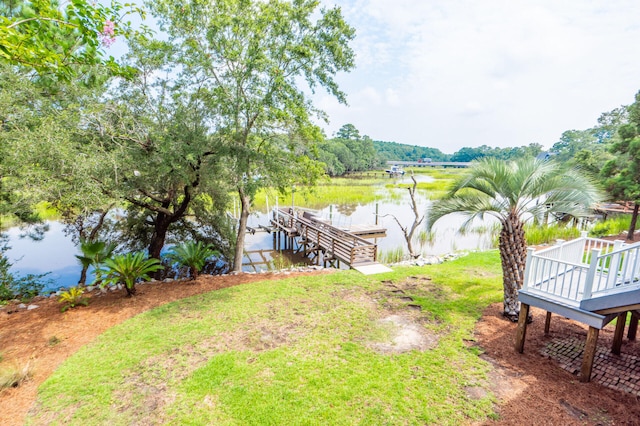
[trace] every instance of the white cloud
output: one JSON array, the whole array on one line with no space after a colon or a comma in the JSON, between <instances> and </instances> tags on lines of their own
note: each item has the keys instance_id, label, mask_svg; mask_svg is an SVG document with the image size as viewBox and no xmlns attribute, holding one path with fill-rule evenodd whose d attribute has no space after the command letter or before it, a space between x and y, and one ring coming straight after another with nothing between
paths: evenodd
<instances>
[{"instance_id":1,"label":"white cloud","mask_svg":"<svg viewBox=\"0 0 640 426\"><path fill-rule=\"evenodd\" d=\"M476 1L342 0L337 2L358 34L355 46L358 68L350 75L340 77L341 87L348 93L350 108L322 101L331 117L330 134L346 122L351 122L363 133L375 139L434 146L451 153L463 146L512 146L538 142L550 147L565 129L593 127L600 113L632 101L634 93L640 88L640 57L635 46L640 37L640 26L635 21L640 15L640 3L626 0L614 0L606 3L580 0L519 0L510 2L495 0Z\"/></svg>"}]
</instances>

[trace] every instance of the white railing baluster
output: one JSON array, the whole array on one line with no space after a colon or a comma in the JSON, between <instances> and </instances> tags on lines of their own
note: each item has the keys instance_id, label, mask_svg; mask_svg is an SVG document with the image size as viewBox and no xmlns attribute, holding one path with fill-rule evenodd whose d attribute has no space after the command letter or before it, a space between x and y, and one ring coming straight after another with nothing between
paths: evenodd
<instances>
[{"instance_id":1,"label":"white railing baluster","mask_svg":"<svg viewBox=\"0 0 640 426\"><path fill-rule=\"evenodd\" d=\"M583 299L587 299L591 298L592 294L593 280L594 280L597 267L599 259L600 251L599 249L594 249L591 254L592 256L590 265L586 279L584 292L583 293Z\"/></svg>"},{"instance_id":2,"label":"white railing baluster","mask_svg":"<svg viewBox=\"0 0 640 426\"><path fill-rule=\"evenodd\" d=\"M525 266L525 273L523 281L523 287L524 289L528 288L530 274L530 270L533 257L535 250L534 248L528 248L527 250L527 254Z\"/></svg>"}]
</instances>

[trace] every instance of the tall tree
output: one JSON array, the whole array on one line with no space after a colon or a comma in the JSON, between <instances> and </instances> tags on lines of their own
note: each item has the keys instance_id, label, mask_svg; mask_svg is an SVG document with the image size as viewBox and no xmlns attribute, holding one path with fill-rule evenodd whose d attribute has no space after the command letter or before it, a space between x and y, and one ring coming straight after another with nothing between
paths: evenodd
<instances>
[{"instance_id":1,"label":"tall tree","mask_svg":"<svg viewBox=\"0 0 640 426\"><path fill-rule=\"evenodd\" d=\"M631 201L634 205L631 223L627 235L628 240L633 241L640 207L640 91L635 96L635 102L628 107L628 115L629 123L622 125L618 130L619 139L613 142L610 147L610 151L615 157L607 162L602 169L602 174L606 179L605 184L610 195L616 200Z\"/></svg>"},{"instance_id":2,"label":"tall tree","mask_svg":"<svg viewBox=\"0 0 640 426\"><path fill-rule=\"evenodd\" d=\"M446 197L433 204L428 214L428 228L430 229L437 220L446 215L459 212L467 217L461 229L466 229L477 218L481 219L487 216L495 217L501 225L499 245L503 274L504 306L504 316L514 321L518 318L520 307L518 300L518 290L522 287L526 255L526 245L524 222L528 217L540 219L551 205L551 211L567 213L576 216L586 214L589 207L599 199L599 193L591 180L575 170L567 170L555 162L543 162L530 158L525 158L510 162L490 158L480 160L471 167L465 175L454 182Z\"/></svg>"},{"instance_id":3,"label":"tall tree","mask_svg":"<svg viewBox=\"0 0 640 426\"><path fill-rule=\"evenodd\" d=\"M241 205L233 269L237 271L241 268L247 220L256 191L263 186L285 187L296 178L293 168L301 170L298 179L312 177L314 168L301 155L300 145L322 138L319 129L312 124L312 117L321 113L312 106L307 93L300 86L304 81L312 92L319 87L324 88L341 102L346 100L334 78L337 72L350 70L354 65L354 55L349 45L355 31L344 21L339 8L320 9L318 0L208 0L186 3L161 0L147 3L149 8L169 35L171 40L179 49L184 71L203 83L203 89L208 91L207 107L214 113L213 127L233 154L228 163L231 173L229 179L235 186ZM276 135L289 135L285 145L281 138Z\"/></svg>"},{"instance_id":4,"label":"tall tree","mask_svg":"<svg viewBox=\"0 0 640 426\"><path fill-rule=\"evenodd\" d=\"M99 182L105 195L127 201L127 228L136 234L136 239L146 244L150 258L159 258L169 232L179 224L188 226L187 216L195 213L194 206L207 204L210 210L219 213L217 221L223 232L224 221L221 217L229 187L222 183L222 158L225 151L217 136L211 132L207 122L212 119L202 97L202 86L175 77L171 46L163 42L144 42L131 45L132 52L129 56L133 66L139 71L135 78L122 81L102 110L90 117L88 132L97 135L93 155L102 159L101 165L91 177Z\"/></svg>"}]
</instances>

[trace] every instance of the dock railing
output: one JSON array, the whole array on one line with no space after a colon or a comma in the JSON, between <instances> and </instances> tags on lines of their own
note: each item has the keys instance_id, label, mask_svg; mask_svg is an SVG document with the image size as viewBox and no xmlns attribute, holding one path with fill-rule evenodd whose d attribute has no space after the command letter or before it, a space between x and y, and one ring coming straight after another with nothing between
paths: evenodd
<instances>
[{"instance_id":1,"label":"dock railing","mask_svg":"<svg viewBox=\"0 0 640 426\"><path fill-rule=\"evenodd\" d=\"M541 250L529 249L526 264L523 289L535 290L546 294L554 298L573 303L612 291L624 285L640 285L640 242L629 246L621 241L607 241L584 236L567 242L561 241L555 246Z\"/></svg>"},{"instance_id":2,"label":"dock railing","mask_svg":"<svg viewBox=\"0 0 640 426\"><path fill-rule=\"evenodd\" d=\"M284 211L280 209L274 209L274 220L283 227L295 232L296 235L302 238L305 243L312 243L332 256L353 266L362 263L373 262L377 262L377 245L370 242L358 236L349 233L326 223L301 216L297 216L293 213Z\"/></svg>"}]
</instances>

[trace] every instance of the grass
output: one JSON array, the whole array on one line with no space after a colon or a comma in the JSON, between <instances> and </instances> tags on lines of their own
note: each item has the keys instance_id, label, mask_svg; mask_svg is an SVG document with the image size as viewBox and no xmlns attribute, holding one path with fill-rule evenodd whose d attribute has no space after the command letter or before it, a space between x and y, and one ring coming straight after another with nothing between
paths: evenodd
<instances>
[{"instance_id":1,"label":"grass","mask_svg":"<svg viewBox=\"0 0 640 426\"><path fill-rule=\"evenodd\" d=\"M363 276L354 271L250 284L196 296L154 309L112 328L70 358L41 386L36 407L27 421L35 423L96 424L305 424L456 424L483 420L494 415L492 411L493 396L472 400L464 389L469 386L486 386L486 374L490 366L478 356L478 349L468 346L464 341L472 338L474 325L486 305L501 300L500 267L497 252L476 253L446 264L423 267L398 267L394 272L375 276ZM434 349L385 355L374 350L370 342L389 337L392 331L377 322L388 313L387 309L403 310L406 303L389 291L389 282L399 285L409 281L427 284L407 287L406 294L423 308L420 321L425 331L439 337ZM427 275L432 279L419 281L419 275Z\"/></svg>"},{"instance_id":2,"label":"grass","mask_svg":"<svg viewBox=\"0 0 640 426\"><path fill-rule=\"evenodd\" d=\"M378 170L359 173L348 177L338 177L319 182L316 187L297 187L293 196L295 204L314 209L323 209L331 204L344 205L368 204L382 198L393 200L401 199L401 194L396 190L406 188L407 184L398 185L383 172ZM426 196L431 199L438 199L445 195L450 184L466 170L464 169L422 168L411 168L406 170L418 175L427 175L432 177L436 180L432 182L418 182L418 189ZM274 207L276 195L281 206L291 205L292 201L291 193L279 195L272 191L261 191L256 195L253 207L258 210L265 210L268 197L269 207Z\"/></svg>"},{"instance_id":3,"label":"grass","mask_svg":"<svg viewBox=\"0 0 640 426\"><path fill-rule=\"evenodd\" d=\"M610 235L618 235L623 232L628 230L630 226L631 219L631 215L619 215L617 216L613 216L604 221L596 222L589 232L590 236L598 237Z\"/></svg>"},{"instance_id":4,"label":"grass","mask_svg":"<svg viewBox=\"0 0 640 426\"><path fill-rule=\"evenodd\" d=\"M386 264L390 264L402 262L404 258L405 251L403 247L396 247L396 248L379 252L378 258L381 263Z\"/></svg>"},{"instance_id":5,"label":"grass","mask_svg":"<svg viewBox=\"0 0 640 426\"><path fill-rule=\"evenodd\" d=\"M531 224L527 224L524 226L527 244L532 245L536 245L550 243L554 242L558 239L569 240L580 236L580 231L578 228L571 226L566 226L562 224L553 224L545 227Z\"/></svg>"},{"instance_id":6,"label":"grass","mask_svg":"<svg viewBox=\"0 0 640 426\"><path fill-rule=\"evenodd\" d=\"M12 387L17 387L24 381L31 377L32 372L29 364L22 367L12 366L7 366L0 368L0 392L4 389Z\"/></svg>"}]
</instances>

